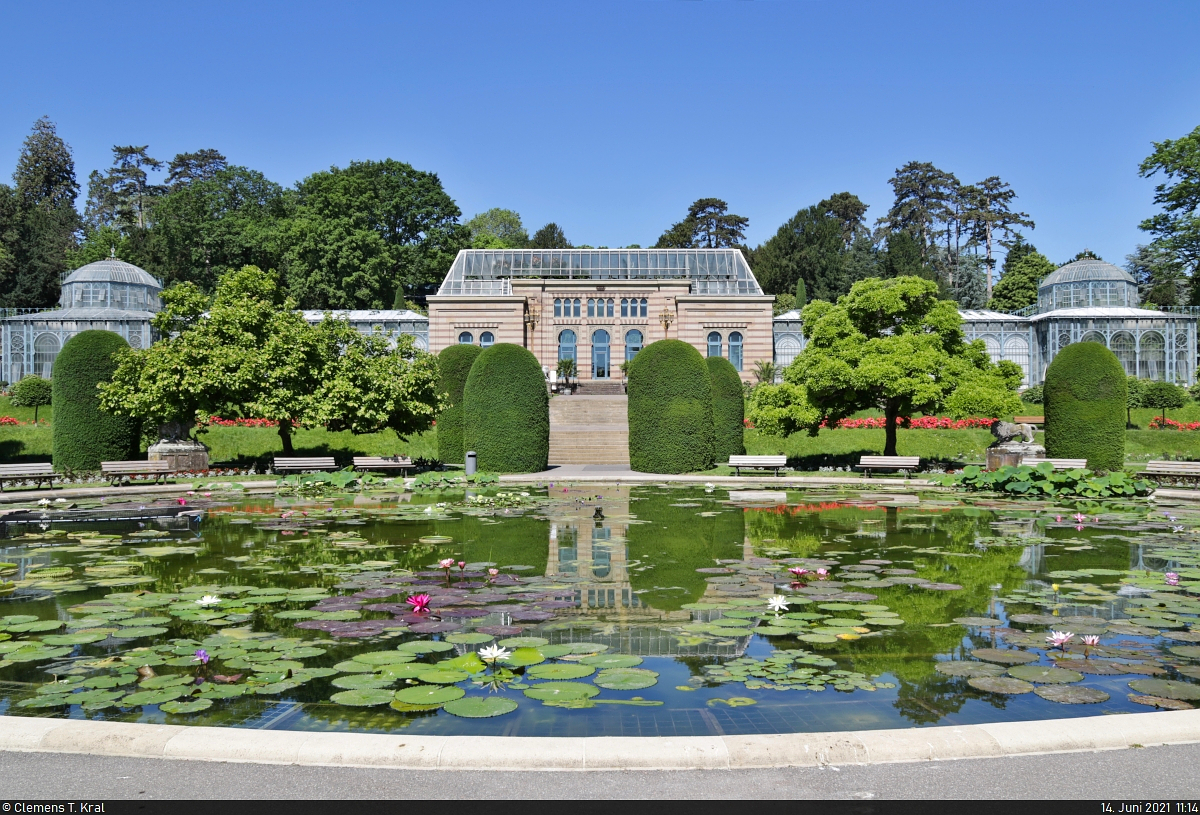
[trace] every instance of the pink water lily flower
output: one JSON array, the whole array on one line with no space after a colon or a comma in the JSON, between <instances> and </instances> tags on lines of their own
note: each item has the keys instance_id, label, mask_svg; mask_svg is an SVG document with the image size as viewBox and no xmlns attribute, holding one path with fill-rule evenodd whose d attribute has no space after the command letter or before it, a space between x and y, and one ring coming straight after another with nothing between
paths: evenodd
<instances>
[{"instance_id":1,"label":"pink water lily flower","mask_svg":"<svg viewBox=\"0 0 1200 815\"><path fill-rule=\"evenodd\" d=\"M447 558L439 561L439 568L446 569L454 568L455 562L453 558Z\"/></svg>"},{"instance_id":2,"label":"pink water lily flower","mask_svg":"<svg viewBox=\"0 0 1200 815\"><path fill-rule=\"evenodd\" d=\"M808 570L804 568L800 567L793 567L788 570L791 574L797 578L799 578L807 574L808 574Z\"/></svg>"},{"instance_id":3,"label":"pink water lily flower","mask_svg":"<svg viewBox=\"0 0 1200 815\"><path fill-rule=\"evenodd\" d=\"M1073 516L1072 516L1075 521L1080 524L1084 523L1087 519L1087 517L1081 513L1077 513Z\"/></svg>"},{"instance_id":4,"label":"pink water lily flower","mask_svg":"<svg viewBox=\"0 0 1200 815\"><path fill-rule=\"evenodd\" d=\"M1164 576L1165 581L1168 586L1178 586L1181 577L1175 572L1167 572Z\"/></svg>"},{"instance_id":5,"label":"pink water lily flower","mask_svg":"<svg viewBox=\"0 0 1200 815\"><path fill-rule=\"evenodd\" d=\"M417 594L407 598L406 602L412 606L413 613L427 613L429 610L429 606L431 599L430 595L426 594Z\"/></svg>"},{"instance_id":6,"label":"pink water lily flower","mask_svg":"<svg viewBox=\"0 0 1200 815\"><path fill-rule=\"evenodd\" d=\"M1062 516L1060 515L1056 515L1055 517L1055 521L1059 523L1063 522L1062 521Z\"/></svg>"},{"instance_id":7,"label":"pink water lily flower","mask_svg":"<svg viewBox=\"0 0 1200 815\"><path fill-rule=\"evenodd\" d=\"M1045 640L1053 647L1060 647L1065 654L1067 644L1074 638L1074 634L1070 632L1052 630Z\"/></svg>"},{"instance_id":8,"label":"pink water lily flower","mask_svg":"<svg viewBox=\"0 0 1200 815\"><path fill-rule=\"evenodd\" d=\"M828 570L825 568L819 568L816 570L816 574L819 580L825 580L828 578L829 574Z\"/></svg>"}]
</instances>

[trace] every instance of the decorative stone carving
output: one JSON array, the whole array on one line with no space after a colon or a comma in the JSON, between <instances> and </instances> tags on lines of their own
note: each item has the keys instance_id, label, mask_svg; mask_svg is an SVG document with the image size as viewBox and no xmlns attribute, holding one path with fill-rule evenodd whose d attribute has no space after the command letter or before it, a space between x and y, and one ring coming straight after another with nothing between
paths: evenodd
<instances>
[{"instance_id":1,"label":"decorative stone carving","mask_svg":"<svg viewBox=\"0 0 1200 815\"><path fill-rule=\"evenodd\" d=\"M1009 442L1019 436L1024 444L1033 445L1035 429L1033 425L1027 424L1017 424L1001 421L996 421L991 426L991 431L996 440L991 447L997 447Z\"/></svg>"},{"instance_id":2,"label":"decorative stone carving","mask_svg":"<svg viewBox=\"0 0 1200 815\"><path fill-rule=\"evenodd\" d=\"M993 470L1003 466L1019 466L1025 458L1041 458L1045 456L1045 447L1034 443L1035 428L1031 425L996 421L991 427L991 431L996 440L986 451L987 469Z\"/></svg>"},{"instance_id":3,"label":"decorative stone carving","mask_svg":"<svg viewBox=\"0 0 1200 815\"><path fill-rule=\"evenodd\" d=\"M148 448L147 460L154 461L164 460L170 462L174 471L203 471L208 469L208 449L201 443L188 438L188 427L182 423L172 422L160 426L160 440Z\"/></svg>"}]
</instances>

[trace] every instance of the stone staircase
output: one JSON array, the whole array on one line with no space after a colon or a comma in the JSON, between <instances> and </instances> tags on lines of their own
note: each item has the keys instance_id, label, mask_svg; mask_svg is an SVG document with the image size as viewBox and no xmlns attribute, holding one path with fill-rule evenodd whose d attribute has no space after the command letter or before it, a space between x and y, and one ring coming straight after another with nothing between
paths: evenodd
<instances>
[{"instance_id":1,"label":"stone staircase","mask_svg":"<svg viewBox=\"0 0 1200 815\"><path fill-rule=\"evenodd\" d=\"M578 464L629 465L628 448L627 397L620 391L621 385L616 382L617 393L595 394L595 385L589 384L589 394L585 396L582 389L575 395L556 395L550 401L550 442L549 465Z\"/></svg>"}]
</instances>

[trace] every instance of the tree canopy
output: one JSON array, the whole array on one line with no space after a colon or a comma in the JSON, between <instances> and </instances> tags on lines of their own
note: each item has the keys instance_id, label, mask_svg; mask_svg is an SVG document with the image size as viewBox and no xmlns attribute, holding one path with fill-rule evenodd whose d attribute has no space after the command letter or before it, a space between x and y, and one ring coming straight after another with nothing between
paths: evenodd
<instances>
[{"instance_id":1,"label":"tree canopy","mask_svg":"<svg viewBox=\"0 0 1200 815\"><path fill-rule=\"evenodd\" d=\"M529 243L530 248L539 249L570 249L572 245L559 225L551 221L536 231Z\"/></svg>"},{"instance_id":2,"label":"tree canopy","mask_svg":"<svg viewBox=\"0 0 1200 815\"><path fill-rule=\"evenodd\" d=\"M681 221L673 225L659 238L654 248L718 248L738 246L744 239L744 232L749 223L748 218L728 212L728 204L719 198L702 198L694 202L689 208L687 216Z\"/></svg>"},{"instance_id":3,"label":"tree canopy","mask_svg":"<svg viewBox=\"0 0 1200 815\"><path fill-rule=\"evenodd\" d=\"M847 285L843 266L844 236L844 223L828 213L821 203L799 211L768 240L754 252L755 271L765 292L779 294L795 292L798 283L804 283L806 293L817 299L832 300L846 291Z\"/></svg>"},{"instance_id":4,"label":"tree canopy","mask_svg":"<svg viewBox=\"0 0 1200 815\"><path fill-rule=\"evenodd\" d=\"M525 248L529 243L529 237L518 213L509 209L493 208L485 212L478 214L466 222L465 227L469 231L472 248L489 248L502 249Z\"/></svg>"},{"instance_id":5,"label":"tree canopy","mask_svg":"<svg viewBox=\"0 0 1200 815\"><path fill-rule=\"evenodd\" d=\"M330 429L366 433L390 427L402 436L428 428L438 409L436 361L414 347L412 337L400 335L394 350L384 337L362 335L344 321L329 319L311 327L296 310L296 302L284 296L277 273L248 266L223 274L213 297L206 296L194 283L183 283L163 292L164 310L154 317L154 326L166 337L148 349L124 351L110 383L101 386L101 404L106 410L160 425L176 423L186 426L214 415L266 418L277 422L284 452L290 454L292 428L297 425L324 425Z\"/></svg>"},{"instance_id":6,"label":"tree canopy","mask_svg":"<svg viewBox=\"0 0 1200 815\"><path fill-rule=\"evenodd\" d=\"M1043 279L1055 270L1055 265L1040 253L1034 251L1022 256L1008 268L994 288L988 308L1001 311L1015 311L1036 304L1039 285Z\"/></svg>"},{"instance_id":7,"label":"tree canopy","mask_svg":"<svg viewBox=\"0 0 1200 815\"><path fill-rule=\"evenodd\" d=\"M1140 165L1139 172L1142 177L1149 178L1161 174L1163 180L1155 186L1154 203L1161 207L1162 211L1141 222L1140 228L1154 235L1153 245L1169 252L1195 283L1200 277L1200 172L1200 125L1183 137L1154 143L1154 150Z\"/></svg>"}]
</instances>

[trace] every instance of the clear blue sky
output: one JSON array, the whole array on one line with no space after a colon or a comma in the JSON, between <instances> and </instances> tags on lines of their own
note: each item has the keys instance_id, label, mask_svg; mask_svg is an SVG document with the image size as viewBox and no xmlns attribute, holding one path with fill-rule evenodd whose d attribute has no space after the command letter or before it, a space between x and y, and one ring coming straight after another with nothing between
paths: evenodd
<instances>
[{"instance_id":1,"label":"clear blue sky","mask_svg":"<svg viewBox=\"0 0 1200 815\"><path fill-rule=\"evenodd\" d=\"M9 1L0 6L0 173L8 174L34 118L47 113L74 150L80 181L109 163L111 144L149 144L153 156L211 147L287 186L329 165L391 157L438 174L467 217L493 206L517 209L530 231L554 219L573 242L601 245L649 244L697 198L714 195L751 220L747 239L757 245L799 208L848 189L870 204L869 218L883 214L892 199L886 179L908 160L930 161L969 182L998 174L1018 191L1018 206L1038 222L1030 239L1055 261L1088 247L1118 264L1144 238L1135 225L1152 212L1152 182L1137 178L1137 166L1156 140L1182 136L1200 123L1200 2L1070 3L655 2L69 3Z\"/></svg>"}]
</instances>

